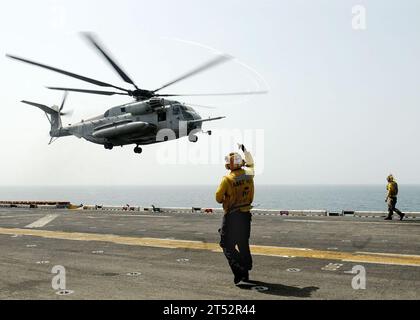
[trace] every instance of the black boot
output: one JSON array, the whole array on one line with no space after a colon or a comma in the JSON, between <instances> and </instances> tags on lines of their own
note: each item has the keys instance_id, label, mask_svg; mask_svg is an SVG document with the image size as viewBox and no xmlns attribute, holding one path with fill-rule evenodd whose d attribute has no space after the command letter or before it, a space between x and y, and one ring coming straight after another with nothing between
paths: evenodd
<instances>
[{"instance_id":1,"label":"black boot","mask_svg":"<svg viewBox=\"0 0 420 320\"><path fill-rule=\"evenodd\" d=\"M248 271L244 271L239 273L238 273L234 275L234 284L236 285L240 282L242 281L247 282L249 281L249 273Z\"/></svg>"},{"instance_id":2,"label":"black boot","mask_svg":"<svg viewBox=\"0 0 420 320\"><path fill-rule=\"evenodd\" d=\"M240 284L238 283L241 282L243 276L239 274L235 274L237 275L234 275L234 284L236 285Z\"/></svg>"},{"instance_id":3,"label":"black boot","mask_svg":"<svg viewBox=\"0 0 420 320\"><path fill-rule=\"evenodd\" d=\"M392 216L388 216L383 220L392 220Z\"/></svg>"},{"instance_id":4,"label":"black boot","mask_svg":"<svg viewBox=\"0 0 420 320\"><path fill-rule=\"evenodd\" d=\"M400 215L400 221L402 221L405 216L404 212L403 214L402 212Z\"/></svg>"},{"instance_id":5,"label":"black boot","mask_svg":"<svg viewBox=\"0 0 420 320\"><path fill-rule=\"evenodd\" d=\"M247 271L243 274L242 279L242 281L247 282L249 281L249 272Z\"/></svg>"}]
</instances>

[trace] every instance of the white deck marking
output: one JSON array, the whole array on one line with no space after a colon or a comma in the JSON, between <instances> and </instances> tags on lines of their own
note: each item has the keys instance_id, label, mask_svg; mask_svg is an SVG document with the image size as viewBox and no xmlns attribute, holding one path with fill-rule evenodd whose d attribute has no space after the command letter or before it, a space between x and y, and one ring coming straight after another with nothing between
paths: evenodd
<instances>
[{"instance_id":1,"label":"white deck marking","mask_svg":"<svg viewBox=\"0 0 420 320\"><path fill-rule=\"evenodd\" d=\"M335 263L329 263L329 264L321 268L322 270L329 271L335 271L339 269L339 268L343 266L343 264Z\"/></svg>"},{"instance_id":2,"label":"white deck marking","mask_svg":"<svg viewBox=\"0 0 420 320\"><path fill-rule=\"evenodd\" d=\"M26 228L38 228L43 227L52 221L60 215L56 214L50 214L48 215L47 215L26 226Z\"/></svg>"}]
</instances>

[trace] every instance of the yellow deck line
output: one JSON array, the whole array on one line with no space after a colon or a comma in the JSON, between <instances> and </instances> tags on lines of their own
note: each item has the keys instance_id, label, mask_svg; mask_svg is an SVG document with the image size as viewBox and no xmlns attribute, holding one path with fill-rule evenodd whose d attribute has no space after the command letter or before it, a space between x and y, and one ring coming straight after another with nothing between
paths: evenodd
<instances>
[{"instance_id":1,"label":"yellow deck line","mask_svg":"<svg viewBox=\"0 0 420 320\"><path fill-rule=\"evenodd\" d=\"M136 237L121 236L108 234L69 232L44 230L39 230L12 228L0 228L0 234L11 235L22 235L40 237L52 239L83 241L99 241L125 245L144 246L149 247L179 249L186 249L205 250L215 252L222 251L217 243L206 243L201 241L197 241ZM256 255L275 256L291 256L304 258L334 260L362 263L371 263L397 265L412 266L420 266L420 255L409 255L390 253L376 253L346 252L315 250L310 249L252 245L251 248L252 253Z\"/></svg>"}]
</instances>

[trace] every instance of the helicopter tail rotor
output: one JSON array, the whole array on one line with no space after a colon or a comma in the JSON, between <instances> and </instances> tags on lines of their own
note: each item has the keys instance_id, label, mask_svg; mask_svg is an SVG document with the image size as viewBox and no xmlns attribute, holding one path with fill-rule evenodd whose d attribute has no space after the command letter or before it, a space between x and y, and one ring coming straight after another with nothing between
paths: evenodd
<instances>
[{"instance_id":1,"label":"helicopter tail rotor","mask_svg":"<svg viewBox=\"0 0 420 320\"><path fill-rule=\"evenodd\" d=\"M60 106L59 111L59 115L62 116L71 116L73 114L73 110L65 111L67 112L62 112L63 109L68 96L68 92L66 91L65 90L61 105Z\"/></svg>"}]
</instances>

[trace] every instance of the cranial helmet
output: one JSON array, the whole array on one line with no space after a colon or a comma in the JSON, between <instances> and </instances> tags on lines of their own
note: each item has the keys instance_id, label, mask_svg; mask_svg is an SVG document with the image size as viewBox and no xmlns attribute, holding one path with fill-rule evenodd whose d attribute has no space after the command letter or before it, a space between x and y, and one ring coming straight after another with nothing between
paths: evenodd
<instances>
[{"instance_id":1,"label":"cranial helmet","mask_svg":"<svg viewBox=\"0 0 420 320\"><path fill-rule=\"evenodd\" d=\"M226 169L230 170L234 170L239 169L243 166L245 165L245 163L242 157L239 153L233 152L226 156L225 159L225 165Z\"/></svg>"},{"instance_id":2,"label":"cranial helmet","mask_svg":"<svg viewBox=\"0 0 420 320\"><path fill-rule=\"evenodd\" d=\"M394 178L392 174L390 174L389 176L388 174L387 181L390 182L394 181Z\"/></svg>"}]
</instances>

